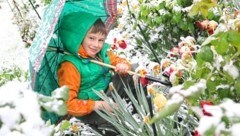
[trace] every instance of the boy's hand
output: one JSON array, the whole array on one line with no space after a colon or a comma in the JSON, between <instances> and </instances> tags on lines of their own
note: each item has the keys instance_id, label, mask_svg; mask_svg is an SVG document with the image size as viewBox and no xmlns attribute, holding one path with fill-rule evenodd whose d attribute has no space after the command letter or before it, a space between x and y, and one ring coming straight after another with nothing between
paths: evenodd
<instances>
[{"instance_id":1,"label":"boy's hand","mask_svg":"<svg viewBox=\"0 0 240 136\"><path fill-rule=\"evenodd\" d=\"M110 111L108 112L113 112L113 109L112 108L107 102L103 101L95 101L94 111L95 110L99 110L104 109ZM117 107L117 104L115 104L115 107Z\"/></svg>"},{"instance_id":2,"label":"boy's hand","mask_svg":"<svg viewBox=\"0 0 240 136\"><path fill-rule=\"evenodd\" d=\"M126 63L119 63L116 65L115 72L123 74L127 74L127 71L131 70L130 69L129 65Z\"/></svg>"}]
</instances>

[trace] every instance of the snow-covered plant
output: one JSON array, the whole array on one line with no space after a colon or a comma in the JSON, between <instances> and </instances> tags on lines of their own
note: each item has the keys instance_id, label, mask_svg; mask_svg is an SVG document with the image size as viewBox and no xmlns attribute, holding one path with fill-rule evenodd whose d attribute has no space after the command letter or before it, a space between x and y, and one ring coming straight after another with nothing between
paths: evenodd
<instances>
[{"instance_id":1,"label":"snow-covered plant","mask_svg":"<svg viewBox=\"0 0 240 136\"><path fill-rule=\"evenodd\" d=\"M40 136L44 135L49 136L53 134L55 130L54 125L50 125L50 123L44 121L41 117L41 108L51 112L54 112L59 115L65 115L67 111L66 108L65 101L68 96L68 89L65 87L59 88L53 91L51 97L47 96L44 96L40 94L36 93L29 88L29 82L22 83L18 81L8 82L2 86L1 85L0 92L0 135L6 135L6 134L10 135L29 136L33 135ZM13 88L14 85L17 88Z\"/></svg>"},{"instance_id":2,"label":"snow-covered plant","mask_svg":"<svg viewBox=\"0 0 240 136\"><path fill-rule=\"evenodd\" d=\"M31 90L27 89L28 87L27 81L26 83L16 82L17 81L13 82L9 82L4 85L0 88L0 135L7 135L5 134L12 135L27 136L34 135L38 136L45 135L51 135L53 132L54 127L51 125L46 124L41 118L41 114L40 107L38 101L38 97L36 93L35 93ZM17 86L14 89L13 86Z\"/></svg>"},{"instance_id":3,"label":"snow-covered plant","mask_svg":"<svg viewBox=\"0 0 240 136\"><path fill-rule=\"evenodd\" d=\"M14 15L13 19L15 24L19 27L19 29L23 42L25 42L26 46L29 46L35 36L37 28L38 28L40 22L40 18L39 18L42 11L40 9L44 7L43 4L39 1L35 1L20 0L22 1L16 0L12 0L14 1L8 1L9 7L12 11Z\"/></svg>"},{"instance_id":4,"label":"snow-covered plant","mask_svg":"<svg viewBox=\"0 0 240 136\"><path fill-rule=\"evenodd\" d=\"M192 74L192 77L184 83L187 86L191 86L191 83L198 81L201 77L207 80L207 88L204 95L203 94L202 99L206 99L216 102L214 103L219 103L223 99L227 97L232 99L235 101L239 102L239 95L240 97L239 88L240 78L239 74L240 62L239 56L240 48L240 39L239 41L240 33L240 15L239 10L232 11L226 8L223 11L223 15L220 19L218 26L212 35L207 38L202 44L201 47L197 53L196 57L197 65L195 74Z\"/></svg>"},{"instance_id":5,"label":"snow-covered plant","mask_svg":"<svg viewBox=\"0 0 240 136\"><path fill-rule=\"evenodd\" d=\"M239 108L240 110L240 104L238 103L236 103L230 99L225 99L225 100L220 103L222 104L216 105L208 105L204 106L204 110L210 115L206 116L202 116L200 120L199 125L196 130L194 135L196 136L213 135L222 135L237 136L239 135L240 121L240 113Z\"/></svg>"},{"instance_id":6,"label":"snow-covered plant","mask_svg":"<svg viewBox=\"0 0 240 136\"><path fill-rule=\"evenodd\" d=\"M65 102L68 98L68 88L65 86L63 86L63 87L55 89L51 94L51 96L47 96L40 94L38 94L38 99L40 106L41 106L46 110L50 112L53 112L57 114L62 116L66 114L67 114L67 108Z\"/></svg>"},{"instance_id":7,"label":"snow-covered plant","mask_svg":"<svg viewBox=\"0 0 240 136\"><path fill-rule=\"evenodd\" d=\"M201 43L198 49L193 56L193 58L196 64L192 70L186 70L185 72L189 76L183 78L182 85L178 85L170 89L170 93L174 99L174 103L173 101L172 104L167 104L163 111L159 112L155 116L152 121L155 122L156 120L164 118L166 116L170 115L179 109L180 104L185 101L190 106L199 105L199 103L203 103L204 100L207 103L215 104L217 106L211 106L210 105L208 109L202 106L203 109L202 114L210 116L210 117L202 116L204 117L198 116L201 118L199 127L195 135L234 135L235 131L233 130L238 126L239 120L238 113L234 111L230 112L227 111L227 106L223 107L226 98L231 99L231 102L227 101L226 103L234 105L234 102L239 102L239 77L240 62L239 58L240 40L240 13L239 9L229 7L222 9L221 17L218 23L214 22L205 21L202 25L205 30L206 28L210 36ZM202 8L198 5L204 4L205 0L197 1L197 4L191 8ZM204 14L205 17L207 13L205 10L195 13L190 13L193 14ZM199 85L195 84L203 82L202 89L197 89ZM195 108L192 108L196 114L200 113ZM237 119L234 121L232 116L227 116L230 114L235 116L233 117ZM208 123L200 123L205 121L211 121ZM209 27L213 28L210 34ZM217 107L219 103L224 103ZM162 112L166 110L166 113ZM195 12L195 10L191 11ZM211 108L214 110L210 110ZM207 126L204 124L208 124ZM206 25L207 27L203 26Z\"/></svg>"},{"instance_id":8,"label":"snow-covered plant","mask_svg":"<svg viewBox=\"0 0 240 136\"><path fill-rule=\"evenodd\" d=\"M153 57L153 51L149 50L150 45L154 50L157 55L158 59L162 59L167 55L166 51L169 50L177 44L180 37L186 37L190 35L196 39L205 34L198 34L199 30L196 24L197 20L201 20L203 18L200 16L192 18L188 13L192 0L171 0L167 1L163 0L158 0L146 1L142 0L138 1L133 1L123 0L121 7L122 6L128 8L129 6L129 10L123 10L121 15L122 15L118 22L119 22L118 28L122 29L122 34L129 38L131 44L142 47L147 51L152 60L157 59ZM216 17L219 17L215 10L210 12L216 16L209 16L208 19L219 19ZM131 15L135 14L135 18ZM124 19L125 21L120 21Z\"/></svg>"},{"instance_id":9,"label":"snow-covered plant","mask_svg":"<svg viewBox=\"0 0 240 136\"><path fill-rule=\"evenodd\" d=\"M59 123L55 128L55 131L54 136L66 135L77 136L101 136L101 134L94 130L90 127L89 126L89 125L82 122L78 119L74 117L73 117L68 120L64 120Z\"/></svg>"}]
</instances>

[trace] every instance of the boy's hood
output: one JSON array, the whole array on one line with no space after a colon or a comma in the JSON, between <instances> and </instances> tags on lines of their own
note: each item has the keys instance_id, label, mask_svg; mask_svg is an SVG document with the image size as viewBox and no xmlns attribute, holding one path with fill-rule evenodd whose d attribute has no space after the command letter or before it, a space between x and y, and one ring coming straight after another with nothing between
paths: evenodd
<instances>
[{"instance_id":1,"label":"boy's hood","mask_svg":"<svg viewBox=\"0 0 240 136\"><path fill-rule=\"evenodd\" d=\"M59 31L59 36L65 50L75 55L79 54L78 53L78 50L88 31L91 27L96 21L99 18L89 13L81 12L72 12L74 13L70 13L63 17L60 21Z\"/></svg>"}]
</instances>

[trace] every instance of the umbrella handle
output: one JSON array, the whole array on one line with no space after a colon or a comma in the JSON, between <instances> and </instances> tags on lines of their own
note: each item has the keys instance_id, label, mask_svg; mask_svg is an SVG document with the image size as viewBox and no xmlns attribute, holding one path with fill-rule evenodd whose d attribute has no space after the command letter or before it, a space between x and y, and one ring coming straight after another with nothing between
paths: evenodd
<instances>
[{"instance_id":1,"label":"umbrella handle","mask_svg":"<svg viewBox=\"0 0 240 136\"><path fill-rule=\"evenodd\" d=\"M142 75L132 71L128 70L127 73L131 75L137 75L138 77L145 78L151 81L158 82L164 85L171 86L171 83L166 81L162 81L161 79L147 75ZM98 61L94 60L90 60L90 62L103 66L114 69L117 68L115 66L108 64Z\"/></svg>"}]
</instances>

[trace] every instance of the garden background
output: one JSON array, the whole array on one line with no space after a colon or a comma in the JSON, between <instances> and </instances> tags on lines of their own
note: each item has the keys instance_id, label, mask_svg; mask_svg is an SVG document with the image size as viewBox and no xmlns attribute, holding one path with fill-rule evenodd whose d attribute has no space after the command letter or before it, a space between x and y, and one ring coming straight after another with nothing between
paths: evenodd
<instances>
[{"instance_id":1,"label":"garden background","mask_svg":"<svg viewBox=\"0 0 240 136\"><path fill-rule=\"evenodd\" d=\"M136 72L143 75L147 74L170 82L172 86L168 86L141 78L137 99L133 98L127 86L124 90L130 95L132 102L120 99L116 93L115 101L121 103L118 110L114 110L115 116L105 111L98 113L113 123L122 135L145 135L196 135L215 135L238 136L240 125L240 78L239 74L240 62L239 56L240 50L240 2L236 0L134 0L118 0L118 19L114 27L110 32L106 41L112 45L112 50L123 57L127 58L130 62L139 64ZM9 0L5 1L1 0L0 5L0 43L1 47L0 66L0 135L62 135L66 134L81 135L100 135L89 127L74 118L62 122L56 126L42 120L40 116L42 108L62 115L66 113L66 107L64 103L66 99L67 90L64 86L54 91L51 97L36 94L30 87L29 72L29 49L40 24L43 13L50 1ZM111 103L103 94L98 94ZM141 86L147 86L147 93ZM137 112L133 112L133 106Z\"/></svg>"}]
</instances>

